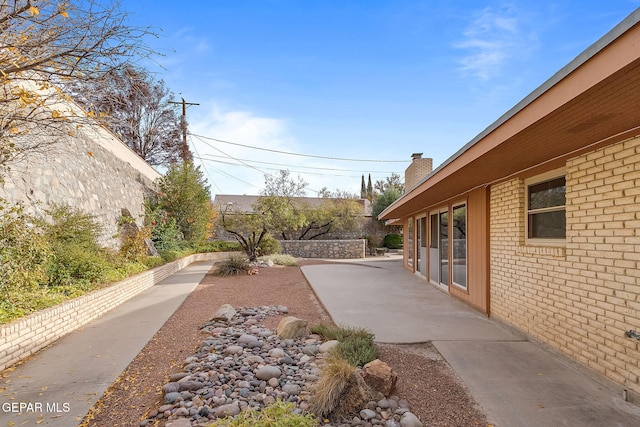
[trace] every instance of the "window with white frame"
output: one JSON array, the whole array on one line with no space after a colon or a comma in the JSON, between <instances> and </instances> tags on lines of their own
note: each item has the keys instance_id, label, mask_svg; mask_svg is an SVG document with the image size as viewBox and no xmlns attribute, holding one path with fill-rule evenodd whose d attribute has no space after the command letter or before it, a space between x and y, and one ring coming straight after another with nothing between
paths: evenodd
<instances>
[{"instance_id":1,"label":"window with white frame","mask_svg":"<svg viewBox=\"0 0 640 427\"><path fill-rule=\"evenodd\" d=\"M559 244L564 243L566 236L566 182L564 169L554 171L525 180L526 214L526 242L532 244Z\"/></svg>"}]
</instances>

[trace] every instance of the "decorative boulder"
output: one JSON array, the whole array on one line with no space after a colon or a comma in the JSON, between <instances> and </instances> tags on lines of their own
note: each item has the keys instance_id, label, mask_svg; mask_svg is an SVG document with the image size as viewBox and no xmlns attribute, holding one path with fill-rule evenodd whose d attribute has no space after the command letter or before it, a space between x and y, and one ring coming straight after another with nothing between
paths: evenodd
<instances>
[{"instance_id":1,"label":"decorative boulder","mask_svg":"<svg viewBox=\"0 0 640 427\"><path fill-rule=\"evenodd\" d=\"M297 318L293 316L287 316L282 319L279 323L277 327L277 335L282 339L292 339L302 337L306 335L307 321Z\"/></svg>"},{"instance_id":2,"label":"decorative boulder","mask_svg":"<svg viewBox=\"0 0 640 427\"><path fill-rule=\"evenodd\" d=\"M385 396L389 396L395 385L397 380L397 376L393 370L384 362L378 359L376 359L364 365L364 366L360 372L360 374L367 385L373 390L381 393Z\"/></svg>"},{"instance_id":3,"label":"decorative boulder","mask_svg":"<svg viewBox=\"0 0 640 427\"><path fill-rule=\"evenodd\" d=\"M211 320L221 320L228 321L232 319L235 315L236 314L236 310L229 304L222 304L224 305L220 306L216 312Z\"/></svg>"},{"instance_id":4,"label":"decorative boulder","mask_svg":"<svg viewBox=\"0 0 640 427\"><path fill-rule=\"evenodd\" d=\"M322 353L328 353L330 352L332 348L336 347L339 343L339 341L337 340L330 340L325 342L319 346L319 352Z\"/></svg>"}]
</instances>

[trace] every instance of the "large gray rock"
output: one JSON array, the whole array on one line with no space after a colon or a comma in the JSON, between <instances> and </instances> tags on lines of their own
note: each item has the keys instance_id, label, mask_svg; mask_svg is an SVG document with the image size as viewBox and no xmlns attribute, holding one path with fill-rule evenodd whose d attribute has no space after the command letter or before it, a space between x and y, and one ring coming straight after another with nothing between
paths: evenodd
<instances>
[{"instance_id":1,"label":"large gray rock","mask_svg":"<svg viewBox=\"0 0 640 427\"><path fill-rule=\"evenodd\" d=\"M237 403L230 403L232 404L227 404L219 406L215 410L215 414L217 418L232 417L238 415L240 412L240 408Z\"/></svg>"},{"instance_id":2,"label":"large gray rock","mask_svg":"<svg viewBox=\"0 0 640 427\"><path fill-rule=\"evenodd\" d=\"M211 320L223 320L228 321L232 319L236 314L236 310L229 304L222 304L224 305L220 306L214 315Z\"/></svg>"},{"instance_id":3,"label":"large gray rock","mask_svg":"<svg viewBox=\"0 0 640 427\"><path fill-rule=\"evenodd\" d=\"M330 340L321 344L319 348L319 352L322 353L327 353L333 348L339 344L339 340Z\"/></svg>"},{"instance_id":4,"label":"large gray rock","mask_svg":"<svg viewBox=\"0 0 640 427\"><path fill-rule=\"evenodd\" d=\"M300 319L293 316L287 316L282 319L279 323L276 331L278 336L282 339L291 339L298 338L302 337L306 335L307 321Z\"/></svg>"},{"instance_id":5,"label":"large gray rock","mask_svg":"<svg viewBox=\"0 0 640 427\"><path fill-rule=\"evenodd\" d=\"M268 365L266 366L260 367L257 371L255 375L259 380L267 381L272 378L279 378L282 374L281 370L277 367Z\"/></svg>"}]
</instances>

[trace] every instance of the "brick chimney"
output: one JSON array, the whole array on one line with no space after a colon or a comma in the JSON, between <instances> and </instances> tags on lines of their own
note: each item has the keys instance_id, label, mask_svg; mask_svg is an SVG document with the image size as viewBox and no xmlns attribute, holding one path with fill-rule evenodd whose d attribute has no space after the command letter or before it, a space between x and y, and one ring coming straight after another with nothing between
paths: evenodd
<instances>
[{"instance_id":1,"label":"brick chimney","mask_svg":"<svg viewBox=\"0 0 640 427\"><path fill-rule=\"evenodd\" d=\"M411 188L432 172L433 168L433 163L432 158L422 158L422 153L415 153L411 155L412 162L405 171L405 192L409 191Z\"/></svg>"}]
</instances>

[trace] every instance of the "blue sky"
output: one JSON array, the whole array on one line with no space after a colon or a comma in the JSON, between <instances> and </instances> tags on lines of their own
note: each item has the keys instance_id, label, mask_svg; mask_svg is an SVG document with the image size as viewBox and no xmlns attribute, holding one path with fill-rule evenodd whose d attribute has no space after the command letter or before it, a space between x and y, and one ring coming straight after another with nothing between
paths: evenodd
<instances>
[{"instance_id":1,"label":"blue sky","mask_svg":"<svg viewBox=\"0 0 640 427\"><path fill-rule=\"evenodd\" d=\"M156 73L177 96L200 105L187 109L191 134L239 144L235 145L192 136L189 142L215 194L258 194L264 187L264 173L277 174L279 169L289 169L293 177L299 176L309 183L307 195L312 196L323 187L359 193L362 174L370 174L374 182L395 172L402 176L412 153L422 152L436 167L640 6L640 0L475 1L283 0L204 0L181 3L174 0L135 0L122 6L130 12L130 24L153 27L161 36L149 43L163 55L145 66ZM319 157L294 156L273 151L283 151ZM378 162L348 161L336 159L374 160Z\"/></svg>"}]
</instances>

